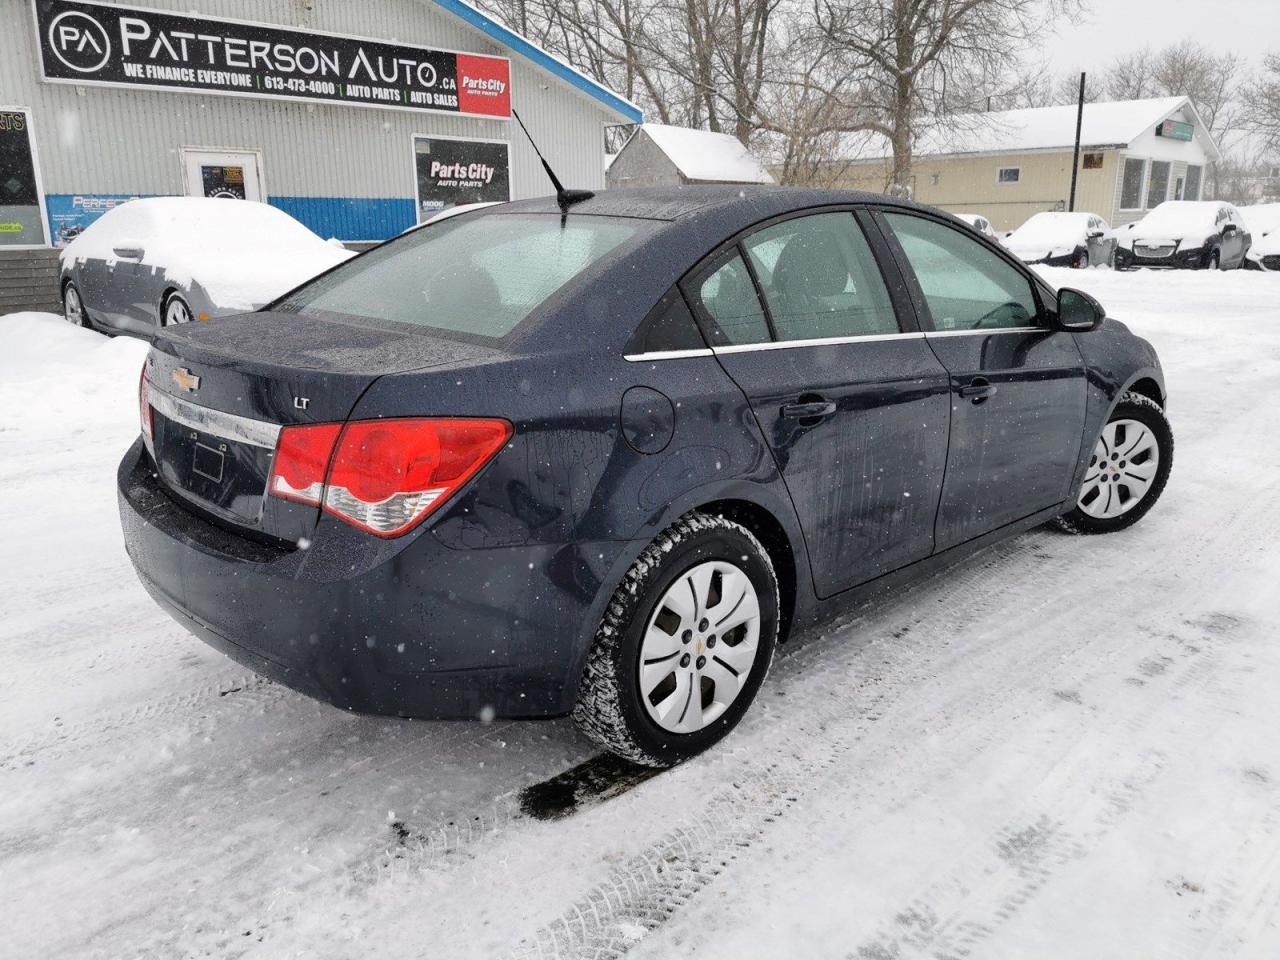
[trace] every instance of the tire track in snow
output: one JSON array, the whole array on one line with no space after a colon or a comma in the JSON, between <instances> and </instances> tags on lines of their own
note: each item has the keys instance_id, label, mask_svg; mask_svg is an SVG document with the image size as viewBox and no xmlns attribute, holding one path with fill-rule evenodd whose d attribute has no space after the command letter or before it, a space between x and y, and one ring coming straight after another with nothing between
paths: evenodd
<instances>
[{"instance_id":1,"label":"tire track in snow","mask_svg":"<svg viewBox=\"0 0 1280 960\"><path fill-rule=\"evenodd\" d=\"M742 820L729 829L711 828L699 819L687 823L613 872L609 879L591 890L558 919L537 932L514 953L519 958L618 957L663 924L750 847L772 823L809 791L814 781L857 741L833 736L824 722L819 756L803 756L814 744L805 737L793 744L797 753L753 776L754 799L738 809ZM1045 860L984 919L969 930L987 933L1013 916L1016 906L1041 887L1049 872L1067 861L1079 841L1063 836L1056 829L1046 832ZM1150 754L1131 775L1114 784L1090 838L1097 843L1112 824L1130 810L1140 793L1157 777L1164 764L1159 754ZM1241 511L1214 527L1214 535L1183 547L1200 565L1211 555L1219 566L1233 554L1236 527L1264 522L1275 530L1276 508L1246 517ZM1106 637L1110 615L1094 608L1071 625L1086 638L1050 669L1051 673ZM960 622L975 623L981 619L980 604L964 608L959 617L934 611L915 620L915 627L954 627ZM1034 622L1044 604L1044 591L1031 591L1025 603L1006 592L1001 605ZM1012 850L1035 824L1007 824L994 844L995 850ZM998 577L999 560L986 563L971 577L962 576L960 590L971 589L974 582ZM1131 571L1136 579L1148 570L1178 562L1167 555L1147 557ZM1024 549L1007 551L1003 560L1017 562L1019 553L1034 556L1038 538L1031 534L1014 542ZM861 705L856 699L846 705L863 720L874 720L887 704ZM1095 584L1076 581L1076 593L1087 598ZM1092 580L1104 580L1111 575L1100 566L1092 569ZM1007 859L1017 872L1027 873L1026 864L1013 857ZM849 710L837 710L833 722L847 721ZM752 815L761 803L772 810L768 816ZM1138 702L1143 715L1154 712L1154 704ZM1079 621L1091 616L1097 622L1091 631ZM856 622L839 627L840 634L856 629ZM1020 581L1024 588L1037 582L1029 576ZM1197 669L1197 655L1193 655L1187 667ZM718 802L732 802L733 797L718 796ZM764 755L785 755L763 748ZM1081 772L1086 778L1090 772L1086 763ZM845 699L837 685L836 699Z\"/></svg>"}]
</instances>

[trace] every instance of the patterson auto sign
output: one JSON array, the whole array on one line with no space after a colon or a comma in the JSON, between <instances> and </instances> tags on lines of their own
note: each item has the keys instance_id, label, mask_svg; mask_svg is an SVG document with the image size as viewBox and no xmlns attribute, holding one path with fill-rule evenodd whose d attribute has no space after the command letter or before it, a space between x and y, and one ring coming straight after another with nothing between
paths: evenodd
<instances>
[{"instance_id":1,"label":"patterson auto sign","mask_svg":"<svg viewBox=\"0 0 1280 960\"><path fill-rule=\"evenodd\" d=\"M33 0L43 78L54 82L304 100L504 118L510 116L510 65L507 59L276 26L77 0Z\"/></svg>"}]
</instances>

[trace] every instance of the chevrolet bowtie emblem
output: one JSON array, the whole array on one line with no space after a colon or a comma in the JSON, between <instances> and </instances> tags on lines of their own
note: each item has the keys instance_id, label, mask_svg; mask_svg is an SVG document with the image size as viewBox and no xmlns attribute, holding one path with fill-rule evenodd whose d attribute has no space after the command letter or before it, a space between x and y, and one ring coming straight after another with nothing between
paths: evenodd
<instances>
[{"instance_id":1,"label":"chevrolet bowtie emblem","mask_svg":"<svg viewBox=\"0 0 1280 960\"><path fill-rule=\"evenodd\" d=\"M173 371L172 378L177 385L188 392L196 392L199 388L201 378L184 367L179 367Z\"/></svg>"}]
</instances>

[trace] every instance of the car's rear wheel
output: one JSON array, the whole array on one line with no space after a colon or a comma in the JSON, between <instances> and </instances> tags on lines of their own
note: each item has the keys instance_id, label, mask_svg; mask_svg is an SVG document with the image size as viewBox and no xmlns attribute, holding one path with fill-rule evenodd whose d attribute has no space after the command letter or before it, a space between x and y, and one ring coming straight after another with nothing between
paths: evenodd
<instances>
[{"instance_id":1,"label":"car's rear wheel","mask_svg":"<svg viewBox=\"0 0 1280 960\"><path fill-rule=\"evenodd\" d=\"M1073 510L1057 520L1059 527L1073 533L1105 533L1123 529L1137 522L1158 500L1167 482L1173 459L1173 436L1163 410L1151 398L1135 393L1127 393L1116 407L1096 443Z\"/></svg>"},{"instance_id":2,"label":"car's rear wheel","mask_svg":"<svg viewBox=\"0 0 1280 960\"><path fill-rule=\"evenodd\" d=\"M89 323L82 299L74 282L68 282L65 286L63 292L63 309L64 319L77 326L88 327Z\"/></svg>"},{"instance_id":3,"label":"car's rear wheel","mask_svg":"<svg viewBox=\"0 0 1280 960\"><path fill-rule=\"evenodd\" d=\"M573 718L581 730L611 752L643 765L667 767L705 750L729 733L748 709L767 673L777 639L779 602L777 577L768 554L755 536L742 525L718 516L691 512L666 529L636 560L610 599L587 662Z\"/></svg>"},{"instance_id":4,"label":"car's rear wheel","mask_svg":"<svg viewBox=\"0 0 1280 960\"><path fill-rule=\"evenodd\" d=\"M165 299L162 312L163 326L172 326L189 323L193 317L189 306L180 294L172 293Z\"/></svg>"}]
</instances>

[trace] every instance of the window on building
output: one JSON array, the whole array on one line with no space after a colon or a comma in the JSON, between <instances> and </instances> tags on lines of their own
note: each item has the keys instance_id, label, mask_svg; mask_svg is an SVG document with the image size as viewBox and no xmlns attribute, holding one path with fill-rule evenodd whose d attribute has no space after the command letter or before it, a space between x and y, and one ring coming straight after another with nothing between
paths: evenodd
<instances>
[{"instance_id":1,"label":"window on building","mask_svg":"<svg viewBox=\"0 0 1280 960\"><path fill-rule=\"evenodd\" d=\"M997 182L1000 184L1015 184L1020 182L1021 167L1000 167L997 172Z\"/></svg>"},{"instance_id":2,"label":"window on building","mask_svg":"<svg viewBox=\"0 0 1280 960\"><path fill-rule=\"evenodd\" d=\"M772 316L778 340L800 340L890 334L899 332L896 316L873 254L858 224L850 213L830 213L791 219L763 229L743 241Z\"/></svg>"},{"instance_id":3,"label":"window on building","mask_svg":"<svg viewBox=\"0 0 1280 960\"><path fill-rule=\"evenodd\" d=\"M1167 199L1170 183L1171 165L1170 161L1152 161L1147 190L1146 206L1148 209L1156 207Z\"/></svg>"},{"instance_id":4,"label":"window on building","mask_svg":"<svg viewBox=\"0 0 1280 960\"><path fill-rule=\"evenodd\" d=\"M1083 169L1089 170L1096 169L1101 169L1103 166L1103 154L1098 152L1084 154L1083 159Z\"/></svg>"},{"instance_id":5,"label":"window on building","mask_svg":"<svg viewBox=\"0 0 1280 960\"><path fill-rule=\"evenodd\" d=\"M1202 172L1202 167L1188 165L1186 172L1182 199L1195 201L1200 199Z\"/></svg>"},{"instance_id":6,"label":"window on building","mask_svg":"<svg viewBox=\"0 0 1280 960\"><path fill-rule=\"evenodd\" d=\"M1124 161L1120 208L1124 210L1136 210L1142 208L1142 191L1145 168L1145 161L1141 159L1131 158Z\"/></svg>"},{"instance_id":7,"label":"window on building","mask_svg":"<svg viewBox=\"0 0 1280 960\"><path fill-rule=\"evenodd\" d=\"M1280 166L1271 166L1269 169L1269 178L1274 179L1280 179Z\"/></svg>"}]
</instances>

